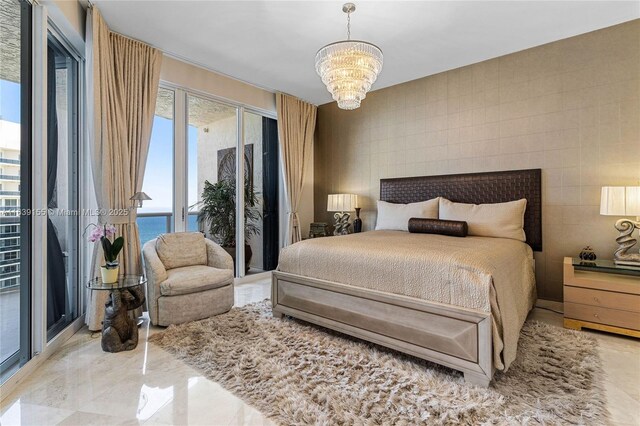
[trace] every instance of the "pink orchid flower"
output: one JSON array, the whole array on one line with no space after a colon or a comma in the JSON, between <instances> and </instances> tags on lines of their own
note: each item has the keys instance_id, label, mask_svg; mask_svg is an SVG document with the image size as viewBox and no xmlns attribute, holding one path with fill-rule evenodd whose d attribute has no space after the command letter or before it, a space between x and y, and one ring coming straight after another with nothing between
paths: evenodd
<instances>
[{"instance_id":1,"label":"pink orchid flower","mask_svg":"<svg viewBox=\"0 0 640 426\"><path fill-rule=\"evenodd\" d=\"M88 238L89 242L95 242L100 240L100 239L103 235L103 228L99 226L94 226L92 229L90 234Z\"/></svg>"}]
</instances>

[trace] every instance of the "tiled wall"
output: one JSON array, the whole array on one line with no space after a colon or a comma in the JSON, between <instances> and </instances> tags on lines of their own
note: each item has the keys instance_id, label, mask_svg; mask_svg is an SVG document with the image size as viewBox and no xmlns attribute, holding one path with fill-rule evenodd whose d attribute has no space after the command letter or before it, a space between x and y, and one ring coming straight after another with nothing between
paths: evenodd
<instances>
[{"instance_id":1,"label":"tiled wall","mask_svg":"<svg viewBox=\"0 0 640 426\"><path fill-rule=\"evenodd\" d=\"M543 168L543 236L544 252L535 254L539 298L562 300L562 257L576 255L585 244L590 244L601 258L611 258L617 233L613 227L616 217L599 216L599 194L602 185L637 185L640 178L640 19L630 22L369 93L359 110L340 111L334 102L319 107L315 152L315 220L331 222L331 216L325 210L327 193L348 192L360 195L365 231L375 227L375 200L379 196L379 178L534 168Z\"/></svg>"}]
</instances>

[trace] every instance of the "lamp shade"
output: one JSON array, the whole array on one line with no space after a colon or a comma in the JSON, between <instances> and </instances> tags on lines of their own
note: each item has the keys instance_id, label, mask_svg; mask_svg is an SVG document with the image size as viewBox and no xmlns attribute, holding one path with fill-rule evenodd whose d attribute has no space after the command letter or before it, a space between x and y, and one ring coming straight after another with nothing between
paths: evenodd
<instances>
[{"instance_id":1,"label":"lamp shade","mask_svg":"<svg viewBox=\"0 0 640 426\"><path fill-rule=\"evenodd\" d=\"M134 206L141 207L142 207L143 203L143 201L148 200L153 200L144 192L136 192L129 200L133 201Z\"/></svg>"},{"instance_id":2,"label":"lamp shade","mask_svg":"<svg viewBox=\"0 0 640 426\"><path fill-rule=\"evenodd\" d=\"M341 212L354 211L357 206L357 195L351 194L329 194L328 197L327 207L327 211L332 212Z\"/></svg>"},{"instance_id":3,"label":"lamp shade","mask_svg":"<svg viewBox=\"0 0 640 426\"><path fill-rule=\"evenodd\" d=\"M640 216L640 186L610 186L606 187L602 187L601 194L600 215L623 216Z\"/></svg>"}]
</instances>

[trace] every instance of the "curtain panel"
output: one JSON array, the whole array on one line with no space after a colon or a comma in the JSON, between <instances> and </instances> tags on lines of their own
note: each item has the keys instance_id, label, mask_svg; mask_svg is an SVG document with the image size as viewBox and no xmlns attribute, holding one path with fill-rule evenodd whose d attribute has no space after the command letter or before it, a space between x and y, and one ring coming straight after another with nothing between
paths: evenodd
<instances>
[{"instance_id":1,"label":"curtain panel","mask_svg":"<svg viewBox=\"0 0 640 426\"><path fill-rule=\"evenodd\" d=\"M282 154L282 158L287 207L287 231L285 244L289 245L301 240L301 232L298 215L299 203L302 191L304 175L309 161L309 157L312 152L317 112L317 107L294 97L281 93L276 93L276 105L278 120L278 131Z\"/></svg>"},{"instance_id":2,"label":"curtain panel","mask_svg":"<svg viewBox=\"0 0 640 426\"><path fill-rule=\"evenodd\" d=\"M87 109L88 141L91 148L92 169L98 208L105 211L128 212L128 214L105 215L98 218L100 224L110 223L116 226L117 234L125 237L125 244L120 256L120 274L142 274L142 268L140 242L135 209L131 209L130 197L141 190L148 151L158 88L162 56L160 51L146 44L111 32L97 8L92 6L87 15L86 38L88 47L87 58ZM86 321L90 330L99 330L103 319L104 307L108 294L103 291L89 291ZM101 249L96 243L92 271L99 277L99 268L103 263Z\"/></svg>"},{"instance_id":3,"label":"curtain panel","mask_svg":"<svg viewBox=\"0 0 640 426\"><path fill-rule=\"evenodd\" d=\"M66 279L64 257L57 231L49 216L47 217L47 330L57 323L65 313ZM58 164L58 122L56 101L57 97L55 54L52 48L48 46L47 53L47 174L47 200L48 208L56 208L56 191Z\"/></svg>"}]
</instances>

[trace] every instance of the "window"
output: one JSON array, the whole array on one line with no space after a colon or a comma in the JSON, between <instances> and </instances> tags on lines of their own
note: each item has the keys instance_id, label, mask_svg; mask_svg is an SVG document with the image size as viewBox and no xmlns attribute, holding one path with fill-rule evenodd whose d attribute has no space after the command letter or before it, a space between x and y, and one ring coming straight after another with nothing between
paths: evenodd
<instances>
[{"instance_id":1,"label":"window","mask_svg":"<svg viewBox=\"0 0 640 426\"><path fill-rule=\"evenodd\" d=\"M235 257L244 257L245 267L236 266L236 275L275 269L279 249L279 211L278 195L281 189L276 120L264 116L237 105L177 88L160 87L156 112L142 190L152 198L138 212L137 220L142 244L164 232L173 231L201 231L227 249ZM210 221L201 219L204 191L225 191L225 214L220 215L216 230L212 230ZM248 216L236 214L238 201L236 183L240 172L236 163L239 149L243 154L241 163L245 179L244 191L240 193L246 199L251 193L255 197ZM245 232L244 244L238 244L237 232Z\"/></svg>"},{"instance_id":2,"label":"window","mask_svg":"<svg viewBox=\"0 0 640 426\"><path fill-rule=\"evenodd\" d=\"M219 181L235 181L237 134L237 108L192 95L187 95L188 121L187 141L188 147L187 179L188 185L187 204L189 208L189 214L187 224L187 230L192 231L198 230L197 215L200 209L203 192L207 182L216 186ZM224 239L228 235L232 238L235 247L235 206L227 217L228 221L225 225L225 235L220 237ZM225 241L219 241L224 245Z\"/></svg>"},{"instance_id":3,"label":"window","mask_svg":"<svg viewBox=\"0 0 640 426\"><path fill-rule=\"evenodd\" d=\"M0 253L0 260L11 260L18 259L18 252L16 251L12 251L14 252L8 252Z\"/></svg>"},{"instance_id":4,"label":"window","mask_svg":"<svg viewBox=\"0 0 640 426\"><path fill-rule=\"evenodd\" d=\"M68 214L78 208L78 102L78 60L62 40L49 32L47 42L47 145L46 150L48 167L47 194L48 219L47 224L47 333L48 341L78 317L78 246L79 228L77 215Z\"/></svg>"},{"instance_id":5,"label":"window","mask_svg":"<svg viewBox=\"0 0 640 426\"><path fill-rule=\"evenodd\" d=\"M153 199L144 202L143 207L138 210L137 222L141 241L141 245L163 233L172 232L173 228L173 206L174 202L173 191L174 186L173 173L174 166L173 162L174 140L174 91L164 88L159 88L154 119L142 190Z\"/></svg>"},{"instance_id":6,"label":"window","mask_svg":"<svg viewBox=\"0 0 640 426\"><path fill-rule=\"evenodd\" d=\"M7 210L6 206L15 210L21 205L26 208L30 208L30 177L29 162L31 150L31 7L28 2L16 0L0 0L0 11L2 15L2 28L0 32L0 44L2 48L2 62L0 68L0 160L3 165L0 175L0 205L3 210ZM20 256L21 267L9 268L10 272L3 273L0 285L3 289L14 287L11 291L0 291L0 308L2 312L2 320L0 324L0 384L12 375L18 368L29 360L31 355L29 319L31 314L30 304L31 290L30 273L22 274L18 271L29 271L30 235L30 217L24 216L2 214L0 220L0 241L0 254L8 257L9 246L14 253L18 250L25 254ZM6 165L10 165L14 179L10 180L5 179ZM26 185L11 187L22 180Z\"/></svg>"}]
</instances>

